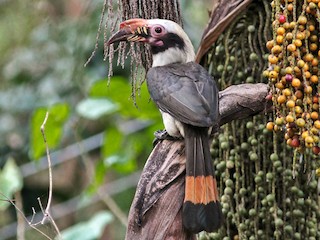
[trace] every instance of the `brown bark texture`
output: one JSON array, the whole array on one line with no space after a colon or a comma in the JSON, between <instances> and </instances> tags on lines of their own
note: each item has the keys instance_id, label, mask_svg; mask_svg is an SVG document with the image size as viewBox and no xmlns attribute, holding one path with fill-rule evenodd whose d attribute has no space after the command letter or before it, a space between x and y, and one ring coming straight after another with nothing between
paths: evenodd
<instances>
[{"instance_id":1,"label":"brown bark texture","mask_svg":"<svg viewBox=\"0 0 320 240\"><path fill-rule=\"evenodd\" d=\"M239 14L245 10L252 1L253 0L213 0L213 4L212 9L210 13L210 19L204 31L199 48L196 55L196 62L201 62L202 57L206 54L213 44L222 33Z\"/></svg>"},{"instance_id":2,"label":"brown bark texture","mask_svg":"<svg viewBox=\"0 0 320 240\"><path fill-rule=\"evenodd\" d=\"M138 240L189 239L196 239L195 235L191 235L183 228L181 215L184 196L185 172L185 164L184 141L180 140L171 141L169 140L162 140L155 146L146 163L139 181L134 199L129 213L126 240ZM261 83L249 84L234 85L227 88L219 93L219 109L221 117L220 126L229 122L235 119L242 119L252 115L258 114L263 112L270 108L270 103L267 99L269 90L268 85Z\"/></svg>"}]
</instances>

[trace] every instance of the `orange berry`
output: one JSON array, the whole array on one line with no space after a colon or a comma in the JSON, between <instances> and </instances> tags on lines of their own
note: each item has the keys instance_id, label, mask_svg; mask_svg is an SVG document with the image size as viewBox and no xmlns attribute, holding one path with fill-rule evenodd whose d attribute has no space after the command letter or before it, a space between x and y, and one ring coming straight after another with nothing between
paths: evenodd
<instances>
[{"instance_id":1,"label":"orange berry","mask_svg":"<svg viewBox=\"0 0 320 240\"><path fill-rule=\"evenodd\" d=\"M291 96L291 90L288 88L287 88L283 90L282 93L283 95L287 96Z\"/></svg>"},{"instance_id":2,"label":"orange berry","mask_svg":"<svg viewBox=\"0 0 320 240\"><path fill-rule=\"evenodd\" d=\"M276 38L276 42L279 44L282 44L284 40L284 37L282 35L278 35Z\"/></svg>"},{"instance_id":3,"label":"orange berry","mask_svg":"<svg viewBox=\"0 0 320 240\"><path fill-rule=\"evenodd\" d=\"M304 16L299 16L298 21L299 24L304 25L307 23L307 18Z\"/></svg>"},{"instance_id":4,"label":"orange berry","mask_svg":"<svg viewBox=\"0 0 320 240\"><path fill-rule=\"evenodd\" d=\"M266 44L266 46L270 51L274 45L274 41L272 40L268 41Z\"/></svg>"},{"instance_id":5,"label":"orange berry","mask_svg":"<svg viewBox=\"0 0 320 240\"><path fill-rule=\"evenodd\" d=\"M305 86L304 91L304 92L308 94L312 93L312 87L310 86Z\"/></svg>"},{"instance_id":6,"label":"orange berry","mask_svg":"<svg viewBox=\"0 0 320 240\"><path fill-rule=\"evenodd\" d=\"M309 25L308 30L309 28L310 33L311 32L315 30L315 26L313 25Z\"/></svg>"},{"instance_id":7,"label":"orange berry","mask_svg":"<svg viewBox=\"0 0 320 240\"><path fill-rule=\"evenodd\" d=\"M282 82L277 82L275 85L276 88L280 89L284 89L284 86Z\"/></svg>"},{"instance_id":8,"label":"orange berry","mask_svg":"<svg viewBox=\"0 0 320 240\"><path fill-rule=\"evenodd\" d=\"M278 58L275 56L270 54L268 57L268 59L269 63L274 64L276 64L278 62Z\"/></svg>"},{"instance_id":9,"label":"orange berry","mask_svg":"<svg viewBox=\"0 0 320 240\"><path fill-rule=\"evenodd\" d=\"M304 73L306 78L309 79L311 77L311 73L309 71L305 71ZM307 66L307 65L308 64L304 65Z\"/></svg>"},{"instance_id":10,"label":"orange berry","mask_svg":"<svg viewBox=\"0 0 320 240\"><path fill-rule=\"evenodd\" d=\"M291 29L294 29L296 25L296 22L293 21L289 23Z\"/></svg>"},{"instance_id":11,"label":"orange berry","mask_svg":"<svg viewBox=\"0 0 320 240\"><path fill-rule=\"evenodd\" d=\"M289 41L291 41L293 38L293 34L290 32L289 31L286 35L286 39Z\"/></svg>"},{"instance_id":12,"label":"orange berry","mask_svg":"<svg viewBox=\"0 0 320 240\"><path fill-rule=\"evenodd\" d=\"M294 44L290 44L287 46L287 50L291 52L294 52L296 49L296 45Z\"/></svg>"},{"instance_id":13,"label":"orange berry","mask_svg":"<svg viewBox=\"0 0 320 240\"><path fill-rule=\"evenodd\" d=\"M277 98L277 102L280 104L282 104L286 101L286 97L282 95L279 95Z\"/></svg>"},{"instance_id":14,"label":"orange berry","mask_svg":"<svg viewBox=\"0 0 320 240\"><path fill-rule=\"evenodd\" d=\"M318 42L318 36L314 34L315 35L311 35L309 38L310 41L313 42Z\"/></svg>"},{"instance_id":15,"label":"orange berry","mask_svg":"<svg viewBox=\"0 0 320 240\"><path fill-rule=\"evenodd\" d=\"M317 58L315 58L311 61L311 65L315 67L317 67L319 62Z\"/></svg>"},{"instance_id":16,"label":"orange berry","mask_svg":"<svg viewBox=\"0 0 320 240\"><path fill-rule=\"evenodd\" d=\"M302 91L299 90L295 92L295 95L297 99L302 99L303 95Z\"/></svg>"},{"instance_id":17,"label":"orange berry","mask_svg":"<svg viewBox=\"0 0 320 240\"><path fill-rule=\"evenodd\" d=\"M278 27L276 31L278 35L284 35L285 31L285 28L283 27Z\"/></svg>"},{"instance_id":18,"label":"orange berry","mask_svg":"<svg viewBox=\"0 0 320 240\"><path fill-rule=\"evenodd\" d=\"M304 60L308 62L313 62L311 61L315 58L314 57L311 53L307 53L304 57Z\"/></svg>"},{"instance_id":19,"label":"orange berry","mask_svg":"<svg viewBox=\"0 0 320 240\"><path fill-rule=\"evenodd\" d=\"M310 81L313 83L317 84L318 82L318 76L317 75L313 75L310 77Z\"/></svg>"},{"instance_id":20,"label":"orange berry","mask_svg":"<svg viewBox=\"0 0 320 240\"><path fill-rule=\"evenodd\" d=\"M291 83L293 87L297 87L297 88L301 86L301 82L298 78L294 78L292 81L292 83Z\"/></svg>"},{"instance_id":21,"label":"orange berry","mask_svg":"<svg viewBox=\"0 0 320 240\"><path fill-rule=\"evenodd\" d=\"M294 117L290 114L288 114L285 119L287 123L291 123L294 122Z\"/></svg>"},{"instance_id":22,"label":"orange berry","mask_svg":"<svg viewBox=\"0 0 320 240\"><path fill-rule=\"evenodd\" d=\"M300 39L296 39L296 41L295 39L293 43L298 47L301 47L302 45L302 41Z\"/></svg>"},{"instance_id":23,"label":"orange berry","mask_svg":"<svg viewBox=\"0 0 320 240\"><path fill-rule=\"evenodd\" d=\"M302 40L305 39L305 34L302 32L298 32L296 35L296 39Z\"/></svg>"},{"instance_id":24,"label":"orange berry","mask_svg":"<svg viewBox=\"0 0 320 240\"><path fill-rule=\"evenodd\" d=\"M311 43L309 47L311 51L316 51L318 48L317 44L315 43Z\"/></svg>"},{"instance_id":25,"label":"orange berry","mask_svg":"<svg viewBox=\"0 0 320 240\"><path fill-rule=\"evenodd\" d=\"M319 119L319 115L318 112L314 111L313 111L310 116L312 116L310 117L314 120L318 120Z\"/></svg>"},{"instance_id":26,"label":"orange berry","mask_svg":"<svg viewBox=\"0 0 320 240\"><path fill-rule=\"evenodd\" d=\"M281 52L282 52L282 47L279 45L275 45L271 50L271 51L273 54L277 54Z\"/></svg>"},{"instance_id":27,"label":"orange berry","mask_svg":"<svg viewBox=\"0 0 320 240\"><path fill-rule=\"evenodd\" d=\"M269 73L269 77L272 78L277 78L278 76L278 72L274 71L270 71Z\"/></svg>"},{"instance_id":28,"label":"orange berry","mask_svg":"<svg viewBox=\"0 0 320 240\"><path fill-rule=\"evenodd\" d=\"M266 126L267 130L272 131L274 127L274 123L272 122L268 122Z\"/></svg>"}]
</instances>

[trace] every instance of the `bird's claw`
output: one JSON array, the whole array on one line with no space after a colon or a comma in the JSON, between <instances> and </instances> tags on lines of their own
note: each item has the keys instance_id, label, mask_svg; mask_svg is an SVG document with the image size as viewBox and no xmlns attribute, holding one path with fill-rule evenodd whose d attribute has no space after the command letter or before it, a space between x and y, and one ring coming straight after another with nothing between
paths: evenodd
<instances>
[{"instance_id":1,"label":"bird's claw","mask_svg":"<svg viewBox=\"0 0 320 240\"><path fill-rule=\"evenodd\" d=\"M174 141L172 140L177 140L177 138L173 137L168 134L166 130L158 130L154 132L155 139L153 141L153 147L155 147L157 143L163 140L169 140Z\"/></svg>"}]
</instances>

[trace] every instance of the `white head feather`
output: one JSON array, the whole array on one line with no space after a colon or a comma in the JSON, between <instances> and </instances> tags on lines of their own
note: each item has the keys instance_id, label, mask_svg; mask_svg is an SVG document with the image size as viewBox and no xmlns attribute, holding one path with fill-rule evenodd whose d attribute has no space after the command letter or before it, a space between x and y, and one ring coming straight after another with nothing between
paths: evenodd
<instances>
[{"instance_id":1,"label":"white head feather","mask_svg":"<svg viewBox=\"0 0 320 240\"><path fill-rule=\"evenodd\" d=\"M176 34L183 39L185 45L184 49L181 49L177 47L171 47L164 51L153 55L153 67L157 66L161 66L169 64L178 62L183 63L194 61L195 57L194 47L193 46L189 38L182 28L181 27L181 26L174 22L169 20L159 19L149 19L151 20L147 20L149 24L153 25L154 24L158 24L163 26L167 31L167 32Z\"/></svg>"}]
</instances>

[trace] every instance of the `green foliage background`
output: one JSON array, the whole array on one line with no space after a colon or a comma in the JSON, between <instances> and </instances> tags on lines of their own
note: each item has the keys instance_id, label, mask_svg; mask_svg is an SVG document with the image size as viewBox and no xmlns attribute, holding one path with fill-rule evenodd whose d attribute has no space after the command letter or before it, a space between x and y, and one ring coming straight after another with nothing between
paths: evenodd
<instances>
[{"instance_id":1,"label":"green foliage background","mask_svg":"<svg viewBox=\"0 0 320 240\"><path fill-rule=\"evenodd\" d=\"M114 66L114 73L109 86L106 78L108 70L103 60L102 39L97 54L86 68L84 64L93 50L103 2L96 0L89 1L77 0L70 1L54 0L16 0L12 1L0 0L0 161L0 200L0 233L3 228L16 220L14 208L7 200L16 198L16 192L21 191L24 206L22 210L29 216L34 206L39 213L37 198L40 197L44 203L48 195L47 171L38 172L24 179L21 167L33 162L37 169L41 164L40 158L45 156L45 147L40 130L46 111L50 112L46 128L46 136L51 153L100 133L104 134L100 149L83 154L79 157L53 168L54 187L53 204L63 203L74 197L89 198L94 195L102 184L125 177L142 168L152 148L153 132L163 127L158 111L150 100L145 84L140 90L136 107L130 97L129 66L124 69ZM57 220L58 225L68 239L97 239L102 233L105 225L109 226L104 234L113 239L123 239L125 228L103 204L97 203L96 205ZM206 9L210 7L210 1L193 2L189 1L181 1L185 27L197 47L201 34L207 19ZM127 214L135 191L131 189L117 194L113 197L120 210ZM26 239L44 239L36 231L26 231ZM95 230L88 237L83 234L84 226L95 226ZM93 165L93 176L87 177L89 171L86 161ZM48 227L43 228L54 237L54 231Z\"/></svg>"}]
</instances>

